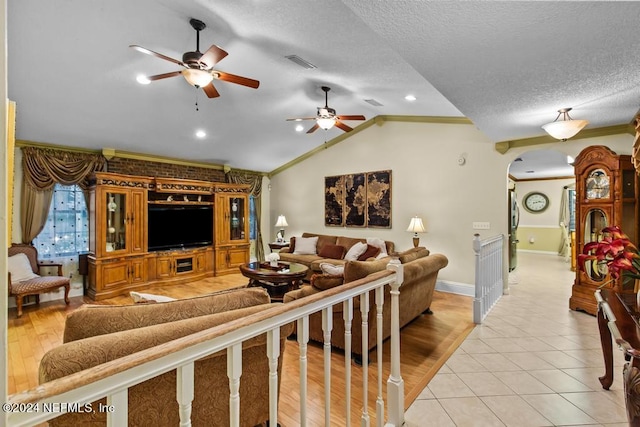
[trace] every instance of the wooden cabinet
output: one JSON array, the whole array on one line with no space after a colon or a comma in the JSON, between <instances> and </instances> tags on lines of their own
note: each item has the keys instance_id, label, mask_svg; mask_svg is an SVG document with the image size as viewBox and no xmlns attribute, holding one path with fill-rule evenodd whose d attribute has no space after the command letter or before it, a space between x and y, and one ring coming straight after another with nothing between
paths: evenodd
<instances>
[{"instance_id":1,"label":"wooden cabinet","mask_svg":"<svg viewBox=\"0 0 640 427\"><path fill-rule=\"evenodd\" d=\"M576 226L575 249L577 254L582 253L585 244L602 239L603 227L618 225L634 244L638 245L638 179L632 164L630 156L617 154L605 146L591 146L583 150L575 160L574 166L576 177ZM575 279L569 304L571 309L584 311L594 315L597 313L597 305L594 294L597 288L608 283L610 278L605 266L592 263L582 268L577 266ZM613 282L610 286L617 285Z\"/></svg>"},{"instance_id":2,"label":"wooden cabinet","mask_svg":"<svg viewBox=\"0 0 640 427\"><path fill-rule=\"evenodd\" d=\"M95 299L102 299L154 285L173 284L200 279L215 274L239 273L238 266L249 262L249 229L248 196L249 186L180 179L140 177L103 172L96 173L91 184L90 212L89 296Z\"/></svg>"},{"instance_id":3,"label":"wooden cabinet","mask_svg":"<svg viewBox=\"0 0 640 427\"><path fill-rule=\"evenodd\" d=\"M248 198L249 186L236 184L214 185L215 223L214 227L215 271L216 275L237 273L239 266L249 262L249 251L250 247L249 236L249 207Z\"/></svg>"}]
</instances>

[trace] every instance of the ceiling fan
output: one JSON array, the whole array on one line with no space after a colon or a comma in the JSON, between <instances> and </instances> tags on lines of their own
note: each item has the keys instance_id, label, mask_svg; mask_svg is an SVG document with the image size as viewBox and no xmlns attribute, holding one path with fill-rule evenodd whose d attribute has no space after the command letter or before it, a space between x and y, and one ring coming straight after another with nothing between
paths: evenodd
<instances>
[{"instance_id":1,"label":"ceiling fan","mask_svg":"<svg viewBox=\"0 0 640 427\"><path fill-rule=\"evenodd\" d=\"M295 118L287 119L289 121L316 120L316 124L305 133L313 133L319 128L326 130L331 129L334 125L345 132L353 130L351 127L343 123L342 120L365 120L364 115L336 115L336 111L328 106L328 93L331 89L325 85L320 88L325 92L325 107L318 107L316 117Z\"/></svg>"},{"instance_id":2,"label":"ceiling fan","mask_svg":"<svg viewBox=\"0 0 640 427\"><path fill-rule=\"evenodd\" d=\"M180 61L137 45L130 45L130 47L140 52L148 54L171 62L186 68L182 70L146 77L138 78L139 82L148 84L152 81L182 75L188 83L197 88L202 88L208 97L211 98L221 96L213 85L212 80L216 79L245 86L252 88L258 88L260 81L212 69L214 65L226 57L228 53L216 45L212 45L204 54L199 51L199 32L206 28L206 24L199 20L191 18L189 22L197 33L197 39L196 50L193 52L185 52L182 57L182 61Z\"/></svg>"}]
</instances>

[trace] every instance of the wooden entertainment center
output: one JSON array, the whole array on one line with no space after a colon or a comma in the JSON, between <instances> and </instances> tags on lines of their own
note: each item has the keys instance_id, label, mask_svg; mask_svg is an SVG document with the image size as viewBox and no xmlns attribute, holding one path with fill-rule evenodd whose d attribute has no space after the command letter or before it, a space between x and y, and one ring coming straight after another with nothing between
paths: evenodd
<instances>
[{"instance_id":1,"label":"wooden entertainment center","mask_svg":"<svg viewBox=\"0 0 640 427\"><path fill-rule=\"evenodd\" d=\"M93 299L98 300L160 284L173 284L196 280L206 277L239 272L238 267L249 262L249 229L248 204L249 186L245 185L178 179L132 176L105 172L95 174L91 179L89 217L88 295Z\"/></svg>"}]
</instances>

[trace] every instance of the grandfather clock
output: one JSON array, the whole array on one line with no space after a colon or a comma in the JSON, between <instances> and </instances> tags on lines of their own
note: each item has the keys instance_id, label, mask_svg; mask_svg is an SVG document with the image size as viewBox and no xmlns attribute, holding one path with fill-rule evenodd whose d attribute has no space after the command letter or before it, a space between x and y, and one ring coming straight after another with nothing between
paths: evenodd
<instances>
[{"instance_id":1,"label":"grandfather clock","mask_svg":"<svg viewBox=\"0 0 640 427\"><path fill-rule=\"evenodd\" d=\"M581 254L585 243L602 240L602 231L606 226L618 225L634 244L638 245L638 179L629 155L618 155L606 146L591 146L584 149L575 160L574 166L576 178L576 253ZM578 266L569 304L571 309L584 311L593 315L597 315L597 305L594 295L596 289L610 280L606 267L591 263L583 269Z\"/></svg>"}]
</instances>

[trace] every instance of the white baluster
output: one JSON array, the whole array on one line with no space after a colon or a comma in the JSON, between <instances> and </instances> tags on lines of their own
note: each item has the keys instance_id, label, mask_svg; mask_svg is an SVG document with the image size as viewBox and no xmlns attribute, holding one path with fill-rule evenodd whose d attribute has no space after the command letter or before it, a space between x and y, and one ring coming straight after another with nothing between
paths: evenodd
<instances>
[{"instance_id":1,"label":"white baluster","mask_svg":"<svg viewBox=\"0 0 640 427\"><path fill-rule=\"evenodd\" d=\"M378 392L376 402L376 415L377 425L381 427L384 423L384 401L382 396L383 392L383 385L382 381L383 375L382 367L383 361L383 317L384 295L385 286L376 288L375 293L376 309L377 313L376 317L377 327L377 345L376 349L377 359L377 390Z\"/></svg>"},{"instance_id":2,"label":"white baluster","mask_svg":"<svg viewBox=\"0 0 640 427\"><path fill-rule=\"evenodd\" d=\"M180 427L190 427L191 425L192 402L194 397L194 363L192 362L177 368L177 378L176 397L179 407Z\"/></svg>"},{"instance_id":3,"label":"white baluster","mask_svg":"<svg viewBox=\"0 0 640 427\"><path fill-rule=\"evenodd\" d=\"M391 298L391 337L390 341L391 353L391 369L389 377L387 381L387 393L389 417L388 424L398 427L404 425L404 382L401 376L400 367L400 339L399 316L399 289L403 280L403 268L398 260L393 260L388 263L387 268L396 272L396 280L390 284L391 288L390 292Z\"/></svg>"},{"instance_id":4,"label":"white baluster","mask_svg":"<svg viewBox=\"0 0 640 427\"><path fill-rule=\"evenodd\" d=\"M330 427L330 422L331 418L330 414L331 390L331 342L332 320L332 307L328 307L322 310L322 324L324 343L323 349L324 363L324 387L325 409L325 426Z\"/></svg>"},{"instance_id":5,"label":"white baluster","mask_svg":"<svg viewBox=\"0 0 640 427\"><path fill-rule=\"evenodd\" d=\"M362 357L363 404L362 410L361 423L361 427L368 427L370 423L370 418L368 412L368 357L369 359L368 350L368 327L369 299L369 293L367 292L360 295L360 303L362 335L361 347Z\"/></svg>"},{"instance_id":6,"label":"white baluster","mask_svg":"<svg viewBox=\"0 0 640 427\"><path fill-rule=\"evenodd\" d=\"M242 344L239 343L227 348L227 374L229 379L230 395L229 401L230 421L230 427L239 427L240 423L240 396L239 392L240 384L240 378L242 374Z\"/></svg>"},{"instance_id":7,"label":"white baluster","mask_svg":"<svg viewBox=\"0 0 640 427\"><path fill-rule=\"evenodd\" d=\"M107 396L107 405L113 407L115 411L107 411L107 427L113 427L128 426L128 389L122 390Z\"/></svg>"},{"instance_id":8,"label":"white baluster","mask_svg":"<svg viewBox=\"0 0 640 427\"><path fill-rule=\"evenodd\" d=\"M343 317L345 328L345 351L344 355L345 359L345 386L346 420L347 426L350 426L351 406L351 376L352 338L353 303L353 299L351 298L343 302Z\"/></svg>"},{"instance_id":9,"label":"white baluster","mask_svg":"<svg viewBox=\"0 0 640 427\"><path fill-rule=\"evenodd\" d=\"M300 367L300 426L303 427L307 424L306 404L307 400L307 344L309 340L309 319L307 315L297 320L297 337L300 355L299 357Z\"/></svg>"},{"instance_id":10,"label":"white baluster","mask_svg":"<svg viewBox=\"0 0 640 427\"><path fill-rule=\"evenodd\" d=\"M280 352L280 327L267 331L267 354L269 361L269 424L272 426L277 426L278 398L278 374L277 369Z\"/></svg>"}]
</instances>

